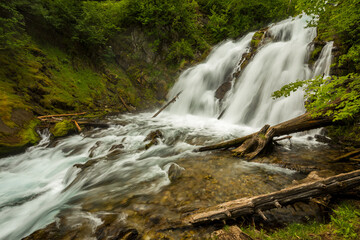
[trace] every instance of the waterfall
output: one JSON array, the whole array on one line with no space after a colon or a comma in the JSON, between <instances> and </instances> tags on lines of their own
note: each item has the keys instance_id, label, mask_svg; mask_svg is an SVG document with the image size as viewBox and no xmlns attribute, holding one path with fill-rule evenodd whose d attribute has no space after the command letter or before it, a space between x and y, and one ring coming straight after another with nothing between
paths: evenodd
<instances>
[{"instance_id":1,"label":"waterfall","mask_svg":"<svg viewBox=\"0 0 360 240\"><path fill-rule=\"evenodd\" d=\"M273 100L271 94L286 84L299 80L308 79L321 74L329 75L331 56L332 43L326 44L313 68L309 67L308 62L311 51L311 43L316 36L316 28L307 27L308 16L302 17L291 18L270 26L265 35L265 39L250 62L241 72L238 78L233 79L232 88L221 102L215 97L215 93L219 86L225 82L229 73L235 72L243 60L242 55L250 50L250 43L253 32L236 41L227 41L214 48L205 62L185 71L171 90L169 96L175 96L179 91L183 91L178 101L171 107L169 111L176 114L191 114L217 118L224 109L221 119L227 122L254 127L260 127L265 124L273 124L293 118L305 112L303 96L303 91L298 91L285 98Z\"/></svg>"},{"instance_id":2,"label":"waterfall","mask_svg":"<svg viewBox=\"0 0 360 240\"><path fill-rule=\"evenodd\" d=\"M173 104L168 112L163 112L158 118L151 118L152 113L131 114L108 117L111 128L89 130L77 135L51 141L49 132L44 132L40 143L21 154L4 158L0 162L0 240L20 239L55 221L59 236L75 230L84 233L87 228L81 228L91 225L83 239L94 239L96 227L102 224L102 217L108 214L118 213L121 223L140 226L139 222L130 222L139 217L138 210L147 209L146 215L150 217L164 215L168 218L179 213L179 202L189 202L191 198L199 200L199 196L205 188L199 183L203 177L203 172L191 172L191 168L211 173L220 181L206 185L216 186L222 201L224 196L232 193L229 188L253 195L280 188L291 183L295 178L295 172L260 163L244 163L237 161L225 161L217 156L208 157L194 150L201 146L220 142L253 133L255 129L266 123L273 124L301 114L305 111L303 104L303 93L299 91L286 98L272 100L271 93L287 83L320 75L329 75L331 60L332 41L325 46L313 67L307 64L311 50L311 43L316 35L316 28L305 28L307 17L297 17L270 26L256 52L245 67L246 58L251 52L251 43L254 33L250 33L240 39L225 41L214 48L206 61L183 72L169 94L169 98L174 97L178 92L183 91L178 101ZM191 174L199 175L199 179L192 177L186 179L187 184L181 184L177 191L185 193L169 197L165 194L171 192L171 188L157 196L160 190L170 184L169 171L170 165L178 161ZM152 132L161 130L165 137L148 149L144 140ZM220 98L216 98L216 92L225 82L230 90ZM196 208L208 206L207 199L196 203ZM243 184L250 179L254 180L251 185ZM263 186L260 190L248 186ZM268 172L277 177L269 179ZM223 111L221 121L216 120Z\"/></svg>"}]
</instances>

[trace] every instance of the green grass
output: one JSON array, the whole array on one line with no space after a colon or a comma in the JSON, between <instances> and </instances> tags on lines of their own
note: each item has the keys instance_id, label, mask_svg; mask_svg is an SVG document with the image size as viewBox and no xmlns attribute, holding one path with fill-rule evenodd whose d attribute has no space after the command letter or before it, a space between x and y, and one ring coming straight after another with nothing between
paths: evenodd
<instances>
[{"instance_id":1,"label":"green grass","mask_svg":"<svg viewBox=\"0 0 360 240\"><path fill-rule=\"evenodd\" d=\"M331 218L330 222L325 224L314 222L306 224L302 224L294 223L282 229L275 231L269 232L262 230L257 230L252 227L246 228L242 230L255 239L274 240L296 240L300 239L304 240L311 239L354 239L359 239L360 235L360 207L358 201L355 205L352 201L342 203L336 207L330 217Z\"/></svg>"}]
</instances>

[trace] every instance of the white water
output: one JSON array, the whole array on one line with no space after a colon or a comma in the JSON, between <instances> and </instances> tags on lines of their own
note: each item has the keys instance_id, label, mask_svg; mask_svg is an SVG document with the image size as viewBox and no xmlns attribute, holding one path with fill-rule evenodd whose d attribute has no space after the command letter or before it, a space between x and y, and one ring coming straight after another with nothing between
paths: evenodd
<instances>
[{"instance_id":1,"label":"white water","mask_svg":"<svg viewBox=\"0 0 360 240\"><path fill-rule=\"evenodd\" d=\"M67 222L74 222L74 228L83 221L91 222L94 228L102 223L98 216L82 211L77 199L88 198L101 203L113 199L120 201L135 195L148 194L155 194L162 188L170 183L167 173L170 163L175 162L180 158L203 155L192 151L197 148L194 143L204 145L237 137L251 132L252 128L246 128L212 119L187 115L183 117L165 113L155 119L151 119L152 113L128 115L108 120L113 123L126 122L125 126L116 125L106 130L94 130L86 135L79 135L68 137L49 146L49 135L44 132L42 142L37 146L29 148L25 153L7 158L0 159L0 240L19 239L54 221L57 214L64 209L71 208L75 215L68 217ZM159 129L164 133L164 141L157 145L145 151L143 141L149 132ZM258 171L258 169L273 169L270 165L263 164L251 165L233 166L246 171ZM95 163L83 171L73 165L84 163L93 159ZM120 143L124 145L120 153L112 154L111 147ZM284 171L280 174L291 175L294 171Z\"/></svg>"},{"instance_id":2,"label":"white water","mask_svg":"<svg viewBox=\"0 0 360 240\"><path fill-rule=\"evenodd\" d=\"M171 108L169 112L163 112L157 119L152 119L150 114L128 115L108 120L115 124L122 120L128 123L124 126L115 125L109 129L92 131L89 135L72 136L60 141L54 146L48 146L49 140L47 133L43 135L43 140L38 146L28 149L26 153L11 157L0 159L0 239L19 239L52 222L60 211L67 208L80 209L72 221L76 223L81 217L91 221L94 229L101 224L101 219L86 212L82 212L77 199L88 196L103 202L114 198L121 199L141 194L153 194L170 183L167 173L170 164L178 159L203 154L192 152L196 147L193 143L205 145L252 133L258 127L265 123L275 123L295 116L304 112L302 94L298 92L285 99L273 101L270 96L272 92L289 82L322 74L328 75L331 61L332 42L324 48L312 72L306 63L309 53L308 45L315 36L315 28L305 28L305 19L289 19L273 26L269 30L275 41L264 45L242 73L233 88L227 95L221 108L214 96L215 92L229 74L235 71L243 53L248 52L252 33L237 41L227 41L216 47L205 62L184 72L171 91L170 96L177 94L180 90L184 90L180 98ZM243 172L256 171L260 168L290 176L293 172L263 164L240 163L233 167ZM144 138L151 130L161 129L165 136L165 141L147 150L144 149ZM111 154L110 147L121 142L124 146L120 154ZM75 164L87 162L94 159L94 164L82 171ZM222 121L216 119L223 108L227 109ZM126 221L125 214L122 220Z\"/></svg>"},{"instance_id":3,"label":"white water","mask_svg":"<svg viewBox=\"0 0 360 240\"><path fill-rule=\"evenodd\" d=\"M299 80L307 79L322 74L328 75L330 67L332 43L324 47L319 59L316 63L313 72L307 64L311 49L309 45L316 36L316 28L306 28L308 17L288 19L270 27L268 33L273 40L261 47L248 65L243 71L224 101L223 108L219 107L218 101L215 97L215 91L225 80L228 73L234 72L243 53L248 51L252 33L235 42L228 41L215 48L208 58L206 62L188 70L182 74L168 96L174 97L178 92L183 91L178 101L171 106L170 112L174 114L189 114L204 115L217 118L222 109L226 109L225 113L222 118L226 122L255 127L260 127L265 124L274 124L295 117L305 112L303 94L300 90L289 97L275 100L271 99L271 94L286 84Z\"/></svg>"}]
</instances>

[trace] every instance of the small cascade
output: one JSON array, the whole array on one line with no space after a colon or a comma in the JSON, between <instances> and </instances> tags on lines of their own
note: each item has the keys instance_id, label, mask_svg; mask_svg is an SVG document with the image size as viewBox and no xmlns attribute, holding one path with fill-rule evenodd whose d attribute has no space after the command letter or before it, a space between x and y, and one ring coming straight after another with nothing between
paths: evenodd
<instances>
[{"instance_id":1,"label":"small cascade","mask_svg":"<svg viewBox=\"0 0 360 240\"><path fill-rule=\"evenodd\" d=\"M245 68L241 70L240 75L232 83L232 89L225 96L221 103L215 96L216 91L239 66L243 60L242 56L249 51L250 43L253 33L235 42L231 41L224 42L215 48L205 62L190 69L182 74L169 95L171 97L183 90L182 97L168 110L172 113L181 115L186 114L192 114L217 118L223 110L220 118L226 122L258 128L265 124L275 124L295 117L305 112L303 96L303 92L299 91L293 93L290 97L273 100L271 95L274 91L279 90L282 86L294 81L312 78L318 75L329 75L331 59L332 42L327 44L323 49L313 69L309 67L308 62L311 51L310 44L316 36L316 28L306 27L309 17L304 17L291 18L270 26L266 33L261 45Z\"/></svg>"},{"instance_id":2,"label":"small cascade","mask_svg":"<svg viewBox=\"0 0 360 240\"><path fill-rule=\"evenodd\" d=\"M316 62L314 66L314 72L313 77L316 77L323 74L326 77L330 76L330 67L332 60L332 55L333 41L329 42L323 47L323 48L320 54L319 58Z\"/></svg>"},{"instance_id":3,"label":"small cascade","mask_svg":"<svg viewBox=\"0 0 360 240\"><path fill-rule=\"evenodd\" d=\"M214 48L205 62L187 70L182 74L168 95L172 98L179 92L183 90L180 100L171 106L170 111L177 114L191 114L212 117L219 113L218 99L215 98L215 92L220 85L228 79L231 75L241 59L242 55L249 50L250 42L254 33L249 33L249 34L237 41L226 41Z\"/></svg>"}]
</instances>

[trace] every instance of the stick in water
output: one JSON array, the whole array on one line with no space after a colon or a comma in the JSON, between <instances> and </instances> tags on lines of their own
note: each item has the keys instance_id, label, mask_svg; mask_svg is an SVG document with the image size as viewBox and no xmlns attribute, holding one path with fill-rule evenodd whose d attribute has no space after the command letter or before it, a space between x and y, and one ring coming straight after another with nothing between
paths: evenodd
<instances>
[{"instance_id":1,"label":"stick in water","mask_svg":"<svg viewBox=\"0 0 360 240\"><path fill-rule=\"evenodd\" d=\"M181 90L177 95L164 106L151 118L155 118L157 116L172 103L175 102L178 97L182 92Z\"/></svg>"}]
</instances>

